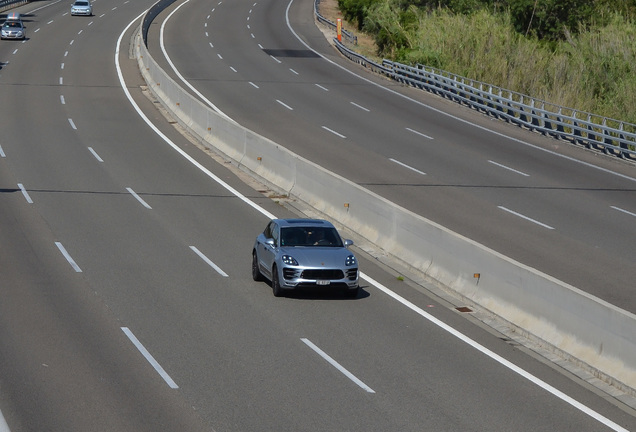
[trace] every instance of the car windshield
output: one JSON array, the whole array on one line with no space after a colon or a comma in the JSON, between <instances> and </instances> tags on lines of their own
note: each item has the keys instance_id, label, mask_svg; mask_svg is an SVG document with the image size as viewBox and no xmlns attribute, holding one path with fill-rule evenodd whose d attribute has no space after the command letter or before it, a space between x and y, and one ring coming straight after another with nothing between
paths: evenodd
<instances>
[{"instance_id":1,"label":"car windshield","mask_svg":"<svg viewBox=\"0 0 636 432\"><path fill-rule=\"evenodd\" d=\"M281 229L281 246L314 246L337 247L343 247L342 241L335 228L319 227L287 227Z\"/></svg>"},{"instance_id":2,"label":"car windshield","mask_svg":"<svg viewBox=\"0 0 636 432\"><path fill-rule=\"evenodd\" d=\"M10 21L6 21L8 22L5 22L4 27L11 28L21 28L21 26L19 22Z\"/></svg>"},{"instance_id":3,"label":"car windshield","mask_svg":"<svg viewBox=\"0 0 636 432\"><path fill-rule=\"evenodd\" d=\"M88 2L84 1L77 1L76 3L75 1L75 6L88 6L89 4Z\"/></svg>"}]
</instances>

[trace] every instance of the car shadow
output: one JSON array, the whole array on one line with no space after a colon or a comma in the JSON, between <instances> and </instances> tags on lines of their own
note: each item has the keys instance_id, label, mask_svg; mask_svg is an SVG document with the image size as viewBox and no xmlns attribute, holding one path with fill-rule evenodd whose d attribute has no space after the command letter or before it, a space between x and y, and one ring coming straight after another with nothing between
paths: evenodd
<instances>
[{"instance_id":1,"label":"car shadow","mask_svg":"<svg viewBox=\"0 0 636 432\"><path fill-rule=\"evenodd\" d=\"M359 300L370 297L370 293L364 289L364 286L360 286L357 297L350 297L343 289L319 287L313 288L304 288L289 290L284 291L284 297L300 300ZM267 285L271 288L271 282L267 281Z\"/></svg>"}]
</instances>

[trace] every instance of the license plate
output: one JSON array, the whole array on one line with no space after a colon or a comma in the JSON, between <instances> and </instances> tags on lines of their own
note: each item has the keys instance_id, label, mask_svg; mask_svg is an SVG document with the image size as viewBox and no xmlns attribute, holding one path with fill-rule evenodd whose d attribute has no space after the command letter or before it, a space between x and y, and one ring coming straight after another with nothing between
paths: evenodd
<instances>
[{"instance_id":1,"label":"license plate","mask_svg":"<svg viewBox=\"0 0 636 432\"><path fill-rule=\"evenodd\" d=\"M316 283L318 285L328 285L330 284L330 280L317 280Z\"/></svg>"}]
</instances>

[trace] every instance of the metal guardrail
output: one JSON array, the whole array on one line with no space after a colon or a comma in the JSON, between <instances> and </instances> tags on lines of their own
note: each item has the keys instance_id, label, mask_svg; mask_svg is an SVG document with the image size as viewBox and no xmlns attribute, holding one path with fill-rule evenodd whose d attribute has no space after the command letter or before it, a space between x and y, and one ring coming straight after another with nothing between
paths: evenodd
<instances>
[{"instance_id":1,"label":"metal guardrail","mask_svg":"<svg viewBox=\"0 0 636 432\"><path fill-rule=\"evenodd\" d=\"M0 11L3 11L20 5L28 3L30 0L0 0Z\"/></svg>"},{"instance_id":2,"label":"metal guardrail","mask_svg":"<svg viewBox=\"0 0 636 432\"><path fill-rule=\"evenodd\" d=\"M431 92L485 113L492 116L546 135L628 160L636 160L636 125L622 121L557 105L522 94L423 65L410 66L386 60L379 64L353 51L334 38L335 47L349 59L397 81ZM320 15L317 10L320 0L315 0L314 8L319 21L335 25Z\"/></svg>"},{"instance_id":3,"label":"metal guardrail","mask_svg":"<svg viewBox=\"0 0 636 432\"><path fill-rule=\"evenodd\" d=\"M335 31L337 31L337 24L327 19L320 14L319 9L320 0L315 0L314 5L314 13L316 17L321 23L325 24L330 27ZM357 36L350 32L342 28L342 33L348 41L357 46Z\"/></svg>"}]
</instances>

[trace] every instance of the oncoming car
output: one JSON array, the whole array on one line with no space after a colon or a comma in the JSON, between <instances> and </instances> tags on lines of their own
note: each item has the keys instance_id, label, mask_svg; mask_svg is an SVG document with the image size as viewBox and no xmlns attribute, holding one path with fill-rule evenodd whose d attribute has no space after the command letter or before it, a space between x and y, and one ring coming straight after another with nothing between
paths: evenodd
<instances>
[{"instance_id":1,"label":"oncoming car","mask_svg":"<svg viewBox=\"0 0 636 432\"><path fill-rule=\"evenodd\" d=\"M266 278L271 281L273 294L278 297L284 295L286 290L308 287L332 287L342 289L348 297L357 297L359 290L358 261L348 248L354 241L342 239L334 226L329 221L313 219L273 219L256 239L252 252L252 277L256 282Z\"/></svg>"},{"instance_id":2,"label":"oncoming car","mask_svg":"<svg viewBox=\"0 0 636 432\"><path fill-rule=\"evenodd\" d=\"M92 8L90 0L76 0L71 6L71 15L79 15L92 16Z\"/></svg>"},{"instance_id":3,"label":"oncoming car","mask_svg":"<svg viewBox=\"0 0 636 432\"><path fill-rule=\"evenodd\" d=\"M20 39L24 40L26 37L26 31L24 26L21 20L11 20L7 19L2 26L0 30L0 39Z\"/></svg>"}]
</instances>

